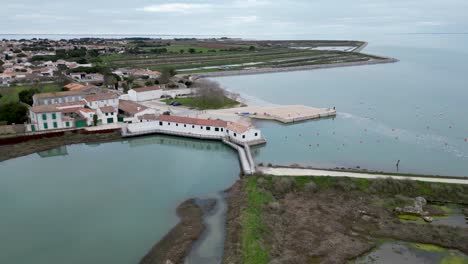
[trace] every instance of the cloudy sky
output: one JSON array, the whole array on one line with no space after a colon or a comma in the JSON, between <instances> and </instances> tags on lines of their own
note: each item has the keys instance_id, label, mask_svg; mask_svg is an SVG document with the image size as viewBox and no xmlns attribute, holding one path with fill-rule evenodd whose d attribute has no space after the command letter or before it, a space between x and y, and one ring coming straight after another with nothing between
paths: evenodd
<instances>
[{"instance_id":1,"label":"cloudy sky","mask_svg":"<svg viewBox=\"0 0 468 264\"><path fill-rule=\"evenodd\" d=\"M468 0L462 0L251 0L235 0L231 1L219 0L166 1L156 0L18 0L13 1L0 0L0 5L3 12L0 18L0 34L51 34L171 34L196 35L264 36L329 34L338 35L353 32L362 34L389 33L468 32Z\"/></svg>"}]
</instances>

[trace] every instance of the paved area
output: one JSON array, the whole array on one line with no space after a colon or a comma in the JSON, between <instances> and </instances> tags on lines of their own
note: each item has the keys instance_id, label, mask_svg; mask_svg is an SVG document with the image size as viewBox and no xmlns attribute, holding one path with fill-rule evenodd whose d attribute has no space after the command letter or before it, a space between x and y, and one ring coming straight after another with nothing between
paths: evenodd
<instances>
[{"instance_id":1,"label":"paved area","mask_svg":"<svg viewBox=\"0 0 468 264\"><path fill-rule=\"evenodd\" d=\"M438 178L434 177L398 176L379 174L358 173L350 172L345 172L322 170L313 169L291 168L279 168L261 167L257 167L257 171L267 175L282 176L323 176L340 177L363 178L371 179L386 178L390 178L400 180L412 180L428 182L453 183L451 184L468 184L468 178L466 179L443 178L443 177Z\"/></svg>"},{"instance_id":2,"label":"paved area","mask_svg":"<svg viewBox=\"0 0 468 264\"><path fill-rule=\"evenodd\" d=\"M276 120L285 123L297 122L300 121L330 116L336 116L336 111L332 108L319 108L311 107L300 105L288 105L284 106L252 106L217 110L221 113L225 113L236 114L246 116L256 119L261 119Z\"/></svg>"}]
</instances>

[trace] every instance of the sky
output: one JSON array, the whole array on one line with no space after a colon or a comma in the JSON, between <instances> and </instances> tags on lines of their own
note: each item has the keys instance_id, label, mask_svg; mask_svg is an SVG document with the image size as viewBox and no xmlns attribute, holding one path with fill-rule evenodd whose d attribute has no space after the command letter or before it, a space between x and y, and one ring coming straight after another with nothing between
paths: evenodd
<instances>
[{"instance_id":1,"label":"sky","mask_svg":"<svg viewBox=\"0 0 468 264\"><path fill-rule=\"evenodd\" d=\"M383 32L389 34L412 33L468 33L468 0L307 0L235 0L231 1L217 0L168 1L152 0L17 0L0 0L1 14L0 19L0 34L157 34L249 36L315 35L313 34L340 35L352 33L359 34L374 34Z\"/></svg>"}]
</instances>

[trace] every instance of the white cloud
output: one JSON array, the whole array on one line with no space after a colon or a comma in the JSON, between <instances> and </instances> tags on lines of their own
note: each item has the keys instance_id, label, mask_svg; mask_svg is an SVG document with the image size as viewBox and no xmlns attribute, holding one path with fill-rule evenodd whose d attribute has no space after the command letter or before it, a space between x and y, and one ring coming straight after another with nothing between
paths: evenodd
<instances>
[{"instance_id":1,"label":"white cloud","mask_svg":"<svg viewBox=\"0 0 468 264\"><path fill-rule=\"evenodd\" d=\"M234 24L247 23L253 23L257 22L258 18L257 16L236 16L234 17L230 17L228 18L230 22Z\"/></svg>"},{"instance_id":2,"label":"white cloud","mask_svg":"<svg viewBox=\"0 0 468 264\"><path fill-rule=\"evenodd\" d=\"M200 11L207 10L212 8L212 5L208 4L199 4L179 3L173 3L169 4L152 5L144 7L140 10L147 12L155 12L176 13L189 13L195 11Z\"/></svg>"},{"instance_id":3,"label":"white cloud","mask_svg":"<svg viewBox=\"0 0 468 264\"><path fill-rule=\"evenodd\" d=\"M243 8L247 8L261 6L265 6L270 4L272 3L268 0L238 0L233 3L234 7Z\"/></svg>"}]
</instances>

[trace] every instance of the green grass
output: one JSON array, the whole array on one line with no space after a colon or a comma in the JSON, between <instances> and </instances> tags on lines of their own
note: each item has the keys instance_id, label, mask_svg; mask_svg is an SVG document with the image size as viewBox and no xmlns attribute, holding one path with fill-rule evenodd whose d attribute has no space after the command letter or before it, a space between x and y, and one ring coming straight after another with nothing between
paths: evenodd
<instances>
[{"instance_id":1,"label":"green grass","mask_svg":"<svg viewBox=\"0 0 468 264\"><path fill-rule=\"evenodd\" d=\"M446 249L438 246L429 244L415 243L411 243L410 246L417 249L430 252L442 252L446 251Z\"/></svg>"},{"instance_id":2,"label":"green grass","mask_svg":"<svg viewBox=\"0 0 468 264\"><path fill-rule=\"evenodd\" d=\"M16 86L6 87L0 88L0 93L2 96L0 99L0 104L4 103L13 102L18 102L19 100L18 95L21 91L33 88L33 85L26 85L22 86ZM44 93L49 92L53 92L60 91L62 87L61 85L51 83L53 84L41 84L39 85L40 89L40 92Z\"/></svg>"},{"instance_id":3,"label":"green grass","mask_svg":"<svg viewBox=\"0 0 468 264\"><path fill-rule=\"evenodd\" d=\"M446 256L442 259L440 263L443 264L467 264L468 262L468 257L466 256L462 256L456 255L452 253L449 254L451 255Z\"/></svg>"},{"instance_id":4,"label":"green grass","mask_svg":"<svg viewBox=\"0 0 468 264\"><path fill-rule=\"evenodd\" d=\"M214 100L206 99L198 97L190 97L186 98L168 99L164 100L165 104L169 104L174 101L181 103L184 106L197 108L201 110L212 109L217 109L233 107L239 105L239 102L233 100L226 97L222 100Z\"/></svg>"},{"instance_id":5,"label":"green grass","mask_svg":"<svg viewBox=\"0 0 468 264\"><path fill-rule=\"evenodd\" d=\"M398 217L399 219L409 221L416 221L421 220L421 217L415 215L407 214L399 214Z\"/></svg>"},{"instance_id":6,"label":"green grass","mask_svg":"<svg viewBox=\"0 0 468 264\"><path fill-rule=\"evenodd\" d=\"M247 197L247 208L241 214L241 226L242 224L241 241L242 255L244 264L266 264L269 260L269 256L267 246L262 243L262 234L268 231L262 221L261 214L262 207L273 200L271 194L263 192L257 187L257 177L250 177L246 185Z\"/></svg>"}]
</instances>

